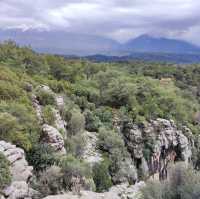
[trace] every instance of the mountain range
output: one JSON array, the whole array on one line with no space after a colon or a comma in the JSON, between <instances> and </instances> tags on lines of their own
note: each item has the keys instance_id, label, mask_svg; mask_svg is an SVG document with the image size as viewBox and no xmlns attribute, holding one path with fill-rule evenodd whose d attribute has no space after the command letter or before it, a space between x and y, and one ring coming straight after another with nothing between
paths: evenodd
<instances>
[{"instance_id":1,"label":"mountain range","mask_svg":"<svg viewBox=\"0 0 200 199\"><path fill-rule=\"evenodd\" d=\"M0 41L12 39L20 45L29 45L35 50L42 53L48 53L65 55L88 56L99 54L99 55L124 57L128 56L134 58L138 56L143 57L144 54L149 54L148 57L153 53L154 57L163 54L167 55L167 57L172 54L186 54L193 57L200 56L200 47L194 45L187 42L181 40L177 40L173 39L153 37L149 35L142 35L136 38L132 39L127 42L122 44L116 41L109 38L98 36L81 34L77 34L71 33L64 31L43 31L31 29L24 31L20 29L10 29L4 30L0 29Z\"/></svg>"}]
</instances>

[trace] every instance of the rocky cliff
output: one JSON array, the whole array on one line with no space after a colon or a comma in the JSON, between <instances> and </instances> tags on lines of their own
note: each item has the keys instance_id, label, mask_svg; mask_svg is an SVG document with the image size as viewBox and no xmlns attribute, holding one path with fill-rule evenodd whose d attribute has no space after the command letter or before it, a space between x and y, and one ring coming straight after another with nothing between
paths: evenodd
<instances>
[{"instance_id":1,"label":"rocky cliff","mask_svg":"<svg viewBox=\"0 0 200 199\"><path fill-rule=\"evenodd\" d=\"M32 176L32 167L28 165L28 164L25 157L24 150L4 141L0 141L0 152L2 152L6 158L10 163L10 169L12 177L12 181L10 185L3 190L2 194L3 194L2 198L13 199L31 198L35 193L35 191L34 190L30 188L29 183Z\"/></svg>"}]
</instances>

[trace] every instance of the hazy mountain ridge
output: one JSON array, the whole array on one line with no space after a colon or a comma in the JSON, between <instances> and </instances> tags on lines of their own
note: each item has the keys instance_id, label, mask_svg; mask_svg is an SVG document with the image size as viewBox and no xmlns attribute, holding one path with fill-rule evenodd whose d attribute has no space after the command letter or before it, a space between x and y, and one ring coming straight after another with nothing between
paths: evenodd
<instances>
[{"instance_id":1,"label":"hazy mountain ridge","mask_svg":"<svg viewBox=\"0 0 200 199\"><path fill-rule=\"evenodd\" d=\"M84 56L97 54L121 56L129 55L135 53L166 53L187 54L200 53L200 48L194 45L184 41L172 39L162 38L158 38L152 37L148 35L142 35L123 44L109 38L98 36L81 34L76 34L63 31L41 31L32 29L24 31L20 29L9 29L5 30L0 30L0 41L2 41L10 39L15 41L21 45L30 45L35 50L39 52L58 54L71 55L75 55Z\"/></svg>"}]
</instances>

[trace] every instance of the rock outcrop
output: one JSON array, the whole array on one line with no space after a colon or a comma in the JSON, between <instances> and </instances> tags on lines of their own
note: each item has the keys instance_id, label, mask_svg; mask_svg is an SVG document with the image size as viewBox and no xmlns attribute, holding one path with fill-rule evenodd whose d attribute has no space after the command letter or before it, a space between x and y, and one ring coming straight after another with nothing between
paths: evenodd
<instances>
[{"instance_id":1,"label":"rock outcrop","mask_svg":"<svg viewBox=\"0 0 200 199\"><path fill-rule=\"evenodd\" d=\"M150 121L150 122L142 127L136 126L130 122L124 123L122 130L124 137L125 142L129 152L130 152L132 157L135 161L137 169L142 169L142 173L148 173L148 170L153 173L158 172L165 170L169 162L174 162L177 160L183 161L187 164L190 161L192 153L191 150L193 143L192 133L189 128L184 127L180 131L172 120L160 119ZM146 156L145 158L145 153L148 149L148 160Z\"/></svg>"},{"instance_id":2,"label":"rock outcrop","mask_svg":"<svg viewBox=\"0 0 200 199\"><path fill-rule=\"evenodd\" d=\"M4 141L0 141L0 150L8 160L10 163L10 169L12 176L12 181L10 185L3 190L3 195L8 199L15 199L28 198L32 196L34 192L29 186L29 181L32 176L32 169L34 169L30 166L28 166L28 164L25 158L24 151L24 150Z\"/></svg>"},{"instance_id":3,"label":"rock outcrop","mask_svg":"<svg viewBox=\"0 0 200 199\"><path fill-rule=\"evenodd\" d=\"M134 185L129 186L128 184L124 184L113 186L108 192L102 193L97 193L89 191L82 191L80 195L80 196L74 194L70 192L62 195L49 196L44 198L45 199L139 199L141 195L140 190L141 188L145 186L145 182L141 182Z\"/></svg>"},{"instance_id":4,"label":"rock outcrop","mask_svg":"<svg viewBox=\"0 0 200 199\"><path fill-rule=\"evenodd\" d=\"M43 122L42 111L42 107L37 99L37 96L34 94L32 94L32 103L36 113L37 118L39 123L42 124Z\"/></svg>"},{"instance_id":5,"label":"rock outcrop","mask_svg":"<svg viewBox=\"0 0 200 199\"><path fill-rule=\"evenodd\" d=\"M90 164L93 165L96 163L100 162L100 161L104 159L102 159L102 155L100 153L97 149L97 139L98 141L97 134L95 132L91 132L85 131L84 134L87 144L86 143L85 149L83 155L83 159Z\"/></svg>"},{"instance_id":6,"label":"rock outcrop","mask_svg":"<svg viewBox=\"0 0 200 199\"><path fill-rule=\"evenodd\" d=\"M59 131L55 128L49 125L45 124L42 126L43 134L43 142L51 146L57 153L63 155L61 154L66 154L66 151L64 147L64 140L62 136Z\"/></svg>"},{"instance_id":7,"label":"rock outcrop","mask_svg":"<svg viewBox=\"0 0 200 199\"><path fill-rule=\"evenodd\" d=\"M43 142L49 145L55 149L55 152L59 154L66 154L66 151L64 147L64 137L66 140L67 135L66 126L67 125L65 121L62 118L59 111L64 105L64 100L62 96L56 96L56 95L48 86L44 85L41 85L36 88L37 91L43 91L51 94L56 97L55 98L57 108L52 108L55 120L54 123L55 123L54 127L47 124L45 124L43 117L42 110L43 106L40 103L35 94L32 94L32 100L33 106L36 112L37 117L40 124L41 126L42 124L43 137L42 135ZM62 131L63 135L60 132L58 131Z\"/></svg>"},{"instance_id":8,"label":"rock outcrop","mask_svg":"<svg viewBox=\"0 0 200 199\"><path fill-rule=\"evenodd\" d=\"M66 121L63 120L60 114L59 110L58 110L54 108L53 107L53 111L52 109L54 115L55 121L55 125L56 129L61 130L64 135L65 138L67 138L67 133L66 128L67 124Z\"/></svg>"}]
</instances>

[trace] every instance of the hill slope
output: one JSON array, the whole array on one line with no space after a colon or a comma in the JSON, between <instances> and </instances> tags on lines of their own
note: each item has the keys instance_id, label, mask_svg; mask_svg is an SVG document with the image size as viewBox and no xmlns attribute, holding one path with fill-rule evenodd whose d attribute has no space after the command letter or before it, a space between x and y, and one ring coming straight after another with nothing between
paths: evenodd
<instances>
[{"instance_id":1,"label":"hill slope","mask_svg":"<svg viewBox=\"0 0 200 199\"><path fill-rule=\"evenodd\" d=\"M155 38L148 35L142 35L130 41L129 41L124 45L124 49L126 49L130 52L155 52L162 53L160 52L167 53L198 53L200 52L200 48L196 46L191 44L184 41L172 39L162 38Z\"/></svg>"}]
</instances>

